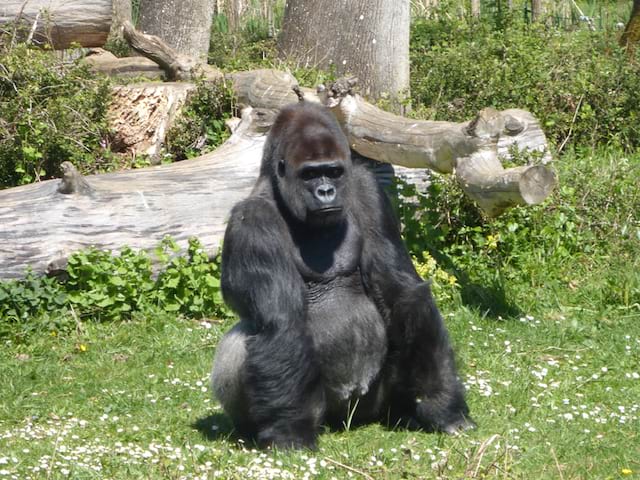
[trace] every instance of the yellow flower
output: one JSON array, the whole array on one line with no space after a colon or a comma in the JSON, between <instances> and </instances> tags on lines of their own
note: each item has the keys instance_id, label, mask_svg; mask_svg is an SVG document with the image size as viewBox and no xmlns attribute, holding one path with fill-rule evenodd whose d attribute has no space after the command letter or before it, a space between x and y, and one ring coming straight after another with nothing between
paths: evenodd
<instances>
[{"instance_id":1,"label":"yellow flower","mask_svg":"<svg viewBox=\"0 0 640 480\"><path fill-rule=\"evenodd\" d=\"M632 470L627 468L623 468L621 471L622 474L625 475L630 475L634 472Z\"/></svg>"},{"instance_id":2,"label":"yellow flower","mask_svg":"<svg viewBox=\"0 0 640 480\"><path fill-rule=\"evenodd\" d=\"M488 248L492 249L496 249L499 241L500 241L500 239L499 235L493 236L495 235L488 235L487 240L488 244Z\"/></svg>"},{"instance_id":3,"label":"yellow flower","mask_svg":"<svg viewBox=\"0 0 640 480\"><path fill-rule=\"evenodd\" d=\"M79 344L78 346L78 350L82 352L86 352L88 348L85 344Z\"/></svg>"}]
</instances>

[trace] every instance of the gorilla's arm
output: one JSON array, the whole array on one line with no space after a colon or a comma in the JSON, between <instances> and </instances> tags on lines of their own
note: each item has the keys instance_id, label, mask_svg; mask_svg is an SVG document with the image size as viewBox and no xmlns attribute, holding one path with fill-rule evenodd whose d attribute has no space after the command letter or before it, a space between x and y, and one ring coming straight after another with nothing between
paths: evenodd
<instances>
[{"instance_id":1,"label":"gorilla's arm","mask_svg":"<svg viewBox=\"0 0 640 480\"><path fill-rule=\"evenodd\" d=\"M361 265L366 286L388 323L390 358L394 358L396 363L394 384L400 387L393 394L404 400L406 413L417 419L423 428L450 432L468 426L465 417L468 412L464 399L463 388L457 376L453 352L444 323L430 291L429 284L423 281L417 273L401 237L399 226L387 196L368 173L355 175L362 184L359 189L367 194L361 197L369 206L360 205L360 211L367 212L362 227L366 233Z\"/></svg>"},{"instance_id":2,"label":"gorilla's arm","mask_svg":"<svg viewBox=\"0 0 640 480\"><path fill-rule=\"evenodd\" d=\"M292 247L281 216L272 203L265 199L251 197L235 207L228 223L222 255L222 291L226 302L236 311L243 321L249 322L253 334L249 336L245 384L250 424L255 425L257 431L248 433L255 436L261 445L274 445L290 447L314 446L317 427L314 413L322 399L318 389L318 369L312 355L311 341L304 331L306 294L304 283L291 258Z\"/></svg>"}]
</instances>

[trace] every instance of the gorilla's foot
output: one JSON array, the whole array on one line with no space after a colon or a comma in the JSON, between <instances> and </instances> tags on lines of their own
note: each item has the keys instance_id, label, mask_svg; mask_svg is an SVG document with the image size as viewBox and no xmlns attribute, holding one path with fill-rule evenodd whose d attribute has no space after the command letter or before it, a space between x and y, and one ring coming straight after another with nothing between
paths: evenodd
<instances>
[{"instance_id":1,"label":"gorilla's foot","mask_svg":"<svg viewBox=\"0 0 640 480\"><path fill-rule=\"evenodd\" d=\"M462 416L462 417L442 427L441 430L444 433L451 435L457 435L465 431L470 430L477 428L476 424L471 418Z\"/></svg>"}]
</instances>

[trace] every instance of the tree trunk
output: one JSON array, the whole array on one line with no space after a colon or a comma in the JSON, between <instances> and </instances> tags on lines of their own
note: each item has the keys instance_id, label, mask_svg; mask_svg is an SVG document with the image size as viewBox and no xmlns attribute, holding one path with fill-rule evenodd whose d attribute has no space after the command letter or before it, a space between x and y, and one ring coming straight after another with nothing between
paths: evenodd
<instances>
[{"instance_id":1,"label":"tree trunk","mask_svg":"<svg viewBox=\"0 0 640 480\"><path fill-rule=\"evenodd\" d=\"M139 28L145 33L158 36L179 53L201 61L205 61L208 53L214 3L210 0L140 0L140 15Z\"/></svg>"},{"instance_id":2,"label":"tree trunk","mask_svg":"<svg viewBox=\"0 0 640 480\"><path fill-rule=\"evenodd\" d=\"M113 0L113 20L111 30L111 36L123 37L122 31L124 22L132 22L132 5L131 0Z\"/></svg>"},{"instance_id":3,"label":"tree trunk","mask_svg":"<svg viewBox=\"0 0 640 480\"><path fill-rule=\"evenodd\" d=\"M481 13L481 9L480 0L471 0L471 6L470 4L471 10L471 16L476 19L480 18Z\"/></svg>"},{"instance_id":4,"label":"tree trunk","mask_svg":"<svg viewBox=\"0 0 640 480\"><path fill-rule=\"evenodd\" d=\"M327 69L333 67L338 75L354 75L359 78L362 92L366 97L378 99L385 95L397 99L407 92L409 85L409 34L410 0L289 0L286 5L281 36L278 44L280 55L304 66L318 67Z\"/></svg>"},{"instance_id":5,"label":"tree trunk","mask_svg":"<svg viewBox=\"0 0 640 480\"><path fill-rule=\"evenodd\" d=\"M226 17L229 29L229 32L235 32L239 30L241 26L241 20L244 13L247 7L247 0L224 0L223 11Z\"/></svg>"},{"instance_id":6,"label":"tree trunk","mask_svg":"<svg viewBox=\"0 0 640 480\"><path fill-rule=\"evenodd\" d=\"M634 0L630 18L622 35L619 41L621 46L626 48L630 51L634 51L637 44L640 43L640 0Z\"/></svg>"},{"instance_id":7,"label":"tree trunk","mask_svg":"<svg viewBox=\"0 0 640 480\"><path fill-rule=\"evenodd\" d=\"M532 21L535 22L541 21L545 13L544 5L543 0L531 0L531 9Z\"/></svg>"},{"instance_id":8,"label":"tree trunk","mask_svg":"<svg viewBox=\"0 0 640 480\"><path fill-rule=\"evenodd\" d=\"M1 0L0 5L0 28L17 21L16 31L20 40L30 40L37 44L50 45L57 49L67 49L74 43L84 47L98 47L104 45L109 33L112 19L112 0Z\"/></svg>"}]
</instances>

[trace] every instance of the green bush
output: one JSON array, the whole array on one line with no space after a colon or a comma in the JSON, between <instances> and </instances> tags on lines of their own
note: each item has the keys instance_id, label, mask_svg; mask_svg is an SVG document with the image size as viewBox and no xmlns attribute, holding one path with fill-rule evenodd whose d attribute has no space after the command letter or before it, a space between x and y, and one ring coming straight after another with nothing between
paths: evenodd
<instances>
[{"instance_id":1,"label":"green bush","mask_svg":"<svg viewBox=\"0 0 640 480\"><path fill-rule=\"evenodd\" d=\"M411 87L413 100L420 114L432 119L457 121L470 120L480 109L491 106L498 109L519 108L531 111L540 121L549 139L558 147L568 138L567 145L592 146L613 143L630 150L640 146L640 62L630 60L618 46L616 36L606 32L566 31L537 24L528 24L512 18L502 18L498 27L492 22L472 22L443 15L437 20L418 19L412 24L411 51L412 66Z\"/></svg>"},{"instance_id":2,"label":"green bush","mask_svg":"<svg viewBox=\"0 0 640 480\"><path fill-rule=\"evenodd\" d=\"M66 160L72 161L82 173L91 173L107 167L112 160L107 146L109 134L106 115L109 98L109 81L103 78L97 78L84 67L74 64L64 64L50 52L32 48L23 44L12 46L0 38L0 188L14 186L59 175L59 165Z\"/></svg>"},{"instance_id":3,"label":"green bush","mask_svg":"<svg viewBox=\"0 0 640 480\"><path fill-rule=\"evenodd\" d=\"M640 176L640 156L610 149L586 150L566 155L557 164L560 186L544 204L514 208L495 219L485 218L464 194L452 177L434 175L427 194L420 194L410 185L398 185L398 212L403 228L403 235L412 255L419 257L426 251L436 260L439 268L456 277L464 301L494 312L513 313L514 304L530 295L536 296L537 286L555 284L571 289L581 283L585 284L578 303L589 304L597 299L613 308L640 308L640 260L637 253L640 248L640 192L637 187L637 180Z\"/></svg>"},{"instance_id":4,"label":"green bush","mask_svg":"<svg viewBox=\"0 0 640 480\"><path fill-rule=\"evenodd\" d=\"M67 329L75 324L71 318L84 318L102 321L113 321L129 319L138 314L152 315L159 310L180 314L193 318L212 316L223 318L230 315L222 300L220 289L220 275L219 256L210 259L198 239L190 239L185 255L178 255L179 248L173 240L165 238L156 251L158 276L154 279L154 267L150 257L143 251L136 252L125 246L118 255L92 248L77 252L69 258L66 281L60 282L56 279L37 276L29 272L24 279L0 282L0 336L10 334L20 336L26 336L39 330L56 331Z\"/></svg>"},{"instance_id":5,"label":"green bush","mask_svg":"<svg viewBox=\"0 0 640 480\"><path fill-rule=\"evenodd\" d=\"M174 160L181 160L198 156L214 149L225 141L230 136L225 124L226 119L230 118L234 109L234 99L232 89L223 82L203 82L199 81L195 91L189 98L187 103L183 109L180 117L172 128L167 132L166 141L166 150Z\"/></svg>"}]
</instances>

